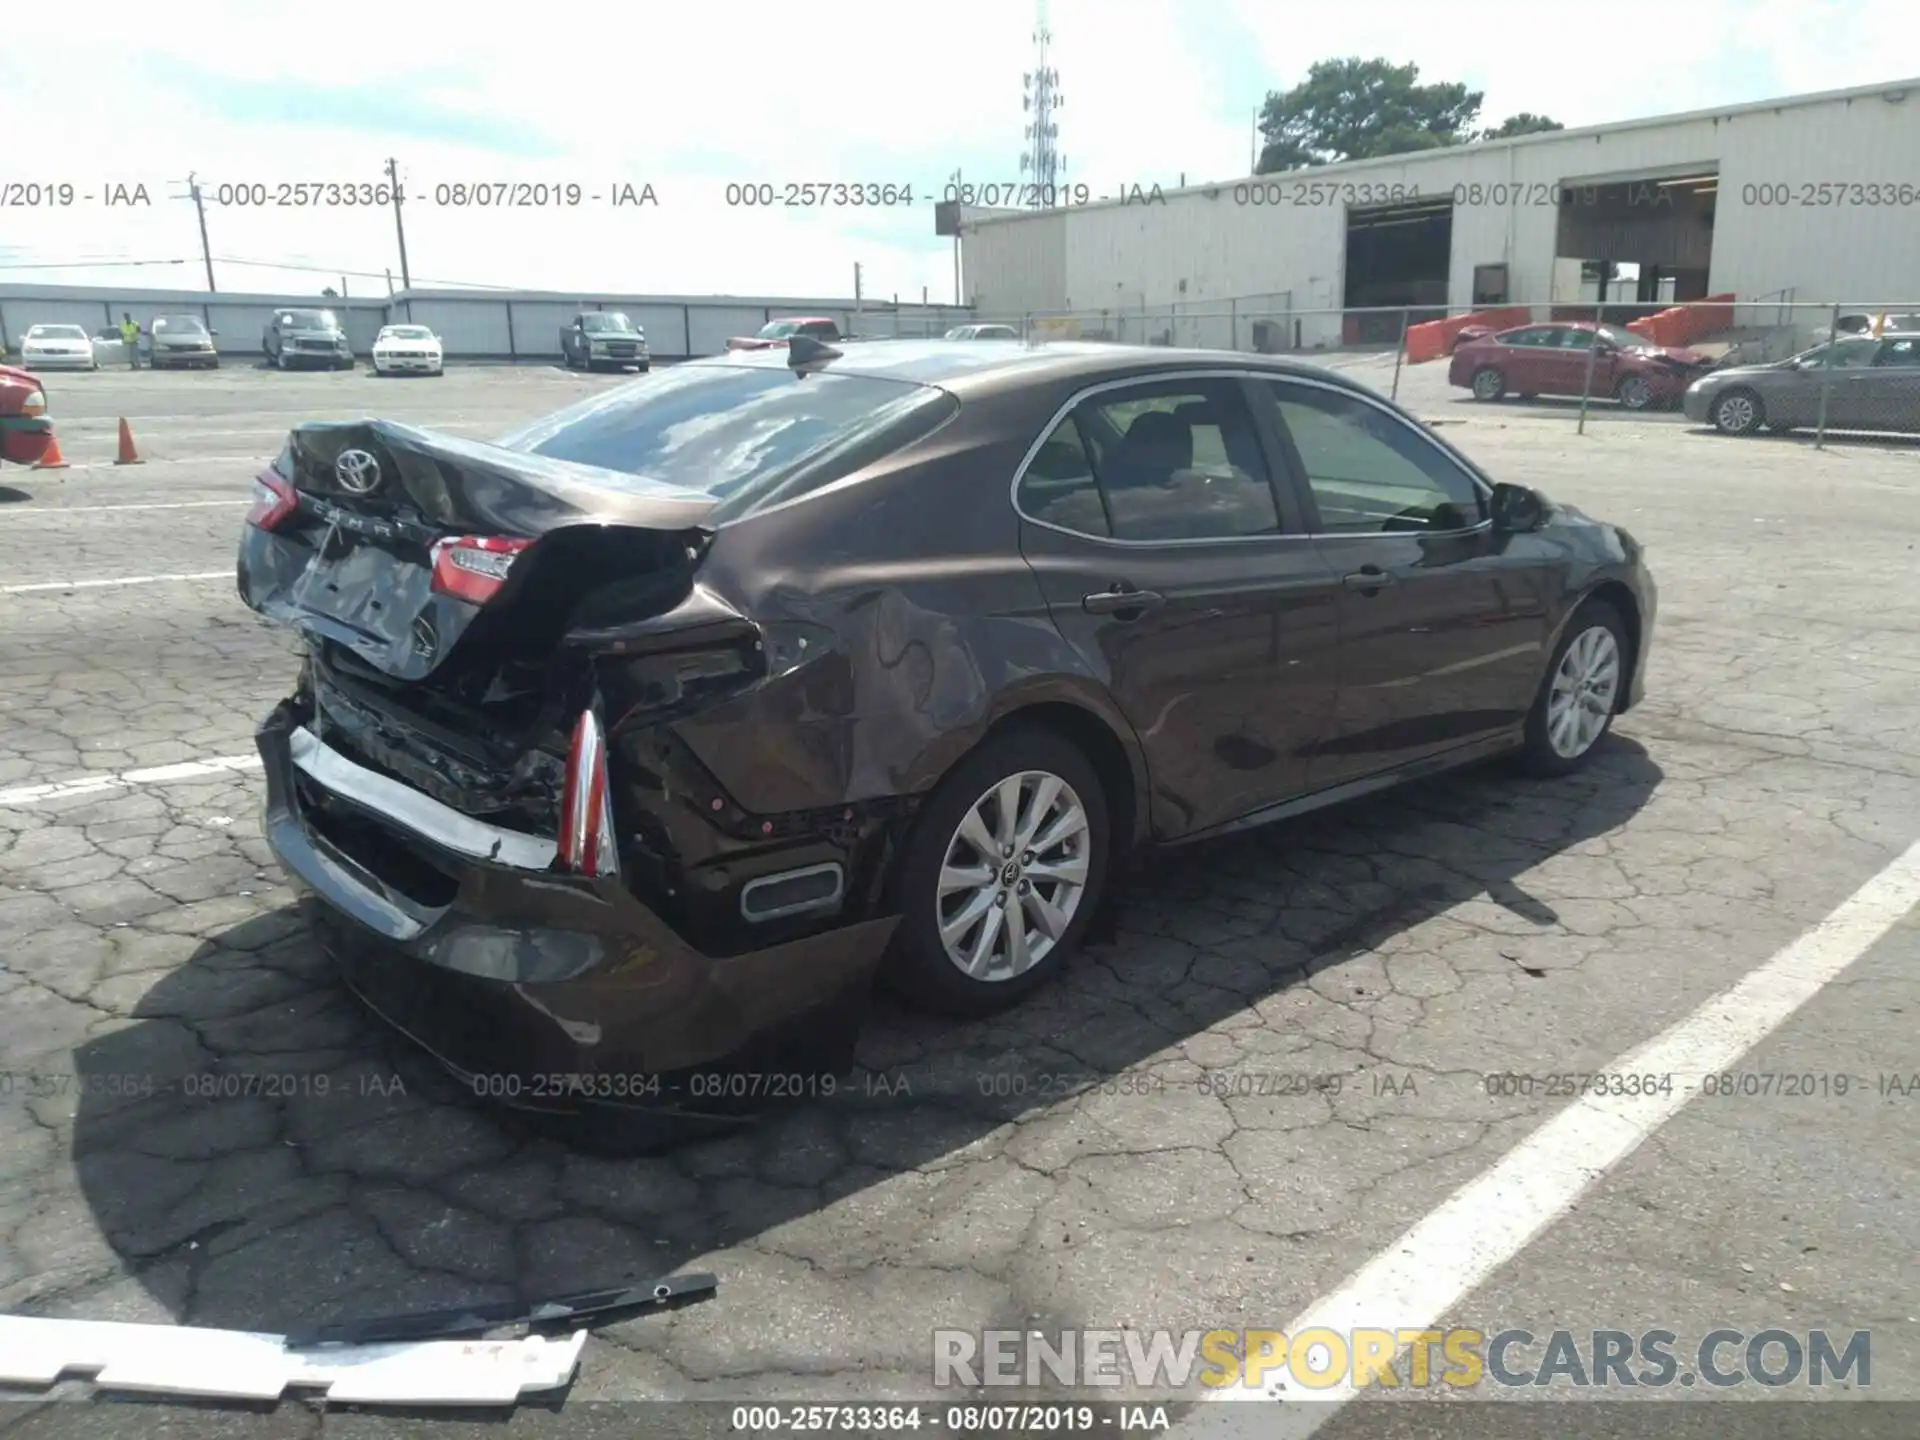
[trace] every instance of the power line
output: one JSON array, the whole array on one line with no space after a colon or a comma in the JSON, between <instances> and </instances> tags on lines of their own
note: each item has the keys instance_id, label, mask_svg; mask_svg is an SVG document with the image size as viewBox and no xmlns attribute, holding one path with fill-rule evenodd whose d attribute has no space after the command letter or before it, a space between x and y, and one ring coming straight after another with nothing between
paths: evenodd
<instances>
[{"instance_id":1,"label":"power line","mask_svg":"<svg viewBox=\"0 0 1920 1440\"><path fill-rule=\"evenodd\" d=\"M385 279L387 272L362 271L337 267L274 261L264 261L223 256L215 258L219 263L325 274L332 276L344 275L358 278ZM468 289L518 290L522 287L492 282L475 282L422 276L423 283ZM407 283L403 276L403 289Z\"/></svg>"},{"instance_id":2,"label":"power line","mask_svg":"<svg viewBox=\"0 0 1920 1440\"><path fill-rule=\"evenodd\" d=\"M149 260L83 260L53 263L42 262L32 263L10 263L0 264L0 269L11 270L58 270L180 265L188 263L184 258Z\"/></svg>"}]
</instances>

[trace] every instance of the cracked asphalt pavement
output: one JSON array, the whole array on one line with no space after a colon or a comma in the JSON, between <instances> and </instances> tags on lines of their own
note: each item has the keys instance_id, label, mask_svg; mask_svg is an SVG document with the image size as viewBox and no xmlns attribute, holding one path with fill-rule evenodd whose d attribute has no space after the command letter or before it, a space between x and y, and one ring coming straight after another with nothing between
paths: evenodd
<instances>
[{"instance_id":1,"label":"cracked asphalt pavement","mask_svg":"<svg viewBox=\"0 0 1920 1440\"><path fill-rule=\"evenodd\" d=\"M1583 439L1560 407L1463 405L1422 373L1402 396L1493 472L1627 525L1645 544L1662 593L1646 699L1578 778L1537 783L1492 765L1147 862L1063 982L991 1022L937 1023L878 1004L841 1090L733 1134L638 1159L592 1153L481 1106L352 1004L332 977L261 837L252 729L292 681L291 645L239 604L230 576L251 474L296 419L372 411L480 438L619 380L503 366L414 381L253 371L52 377L48 392L71 470L0 475L0 1312L271 1330L342 1317L597 1287L693 1267L718 1273L715 1299L596 1330L568 1401L932 1398L933 1330L1283 1327L1566 1105L1544 1094L1490 1094L1486 1075L1598 1072L1794 942L1920 835L1920 446L1872 441L1725 440L1665 418L1595 424ZM1450 1322L1494 1329L1872 1330L1872 1398L1920 1401L1920 1093L1883 1093L1880 1077L1920 1073L1920 927L1911 914L1741 1063L1742 1071L1852 1078L1847 1094L1700 1096L1468 1298ZM0 1429L45 1434L55 1407L10 1406ZM118 416L128 416L146 465L111 465ZM1377 361L1342 363L1385 389ZM1361 1435L1355 1407L1326 1433Z\"/></svg>"}]
</instances>

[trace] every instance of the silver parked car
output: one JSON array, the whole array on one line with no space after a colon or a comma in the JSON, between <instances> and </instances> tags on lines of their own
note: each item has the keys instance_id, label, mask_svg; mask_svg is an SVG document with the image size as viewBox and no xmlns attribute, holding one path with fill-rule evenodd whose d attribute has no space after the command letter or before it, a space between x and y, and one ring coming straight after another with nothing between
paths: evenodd
<instances>
[{"instance_id":1,"label":"silver parked car","mask_svg":"<svg viewBox=\"0 0 1920 1440\"><path fill-rule=\"evenodd\" d=\"M173 314L156 317L150 324L149 354L151 367L157 369L176 367L219 368L219 358L213 338L215 334L200 318L191 315Z\"/></svg>"},{"instance_id":2,"label":"silver parked car","mask_svg":"<svg viewBox=\"0 0 1920 1440\"><path fill-rule=\"evenodd\" d=\"M1683 397L1683 411L1690 420L1709 423L1729 435L1751 434L1762 427L1780 433L1819 423L1822 391L1826 391L1825 423L1833 428L1920 432L1920 333L1889 333L1880 338L1850 336L1778 362L1728 367L1695 380Z\"/></svg>"},{"instance_id":3,"label":"silver parked car","mask_svg":"<svg viewBox=\"0 0 1920 1440\"><path fill-rule=\"evenodd\" d=\"M1013 327L1003 324L982 323L961 325L947 330L943 338L949 340L1020 340L1020 332Z\"/></svg>"}]
</instances>

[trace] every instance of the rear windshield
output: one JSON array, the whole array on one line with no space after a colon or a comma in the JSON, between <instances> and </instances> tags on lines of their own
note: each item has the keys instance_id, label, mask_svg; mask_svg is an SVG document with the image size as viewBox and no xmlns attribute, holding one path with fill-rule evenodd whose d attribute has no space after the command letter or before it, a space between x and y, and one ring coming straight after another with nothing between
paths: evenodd
<instances>
[{"instance_id":1,"label":"rear windshield","mask_svg":"<svg viewBox=\"0 0 1920 1440\"><path fill-rule=\"evenodd\" d=\"M929 432L958 407L950 395L933 387L874 377L820 373L798 378L786 367L738 367L692 364L661 371L556 413L496 442L508 449L637 475L678 489L699 491L727 502L715 518L728 518L836 478Z\"/></svg>"}]
</instances>

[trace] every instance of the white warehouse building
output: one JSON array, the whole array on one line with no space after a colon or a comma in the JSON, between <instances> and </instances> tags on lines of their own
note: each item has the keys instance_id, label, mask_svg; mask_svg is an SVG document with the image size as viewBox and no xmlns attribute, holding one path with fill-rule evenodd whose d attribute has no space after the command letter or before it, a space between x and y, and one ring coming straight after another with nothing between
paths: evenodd
<instances>
[{"instance_id":1,"label":"white warehouse building","mask_svg":"<svg viewBox=\"0 0 1920 1440\"><path fill-rule=\"evenodd\" d=\"M1112 315L1123 337L1246 348L1249 318L1286 316L1281 348L1393 340L1399 315L1354 313L1373 307L1421 307L1415 321L1480 307L1573 305L1598 299L1646 309L1727 294L1742 302L1920 303L1920 79L1160 191L1129 186L1126 197L1042 210L969 215L960 228L966 300L982 318ZM1192 317L1166 335L1130 334L1126 316Z\"/></svg>"}]
</instances>

